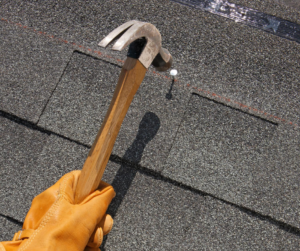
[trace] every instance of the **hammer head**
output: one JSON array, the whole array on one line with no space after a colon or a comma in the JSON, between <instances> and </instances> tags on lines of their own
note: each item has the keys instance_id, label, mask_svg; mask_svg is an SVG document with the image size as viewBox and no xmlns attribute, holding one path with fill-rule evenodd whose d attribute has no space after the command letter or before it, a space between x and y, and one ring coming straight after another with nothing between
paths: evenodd
<instances>
[{"instance_id":1,"label":"hammer head","mask_svg":"<svg viewBox=\"0 0 300 251\"><path fill-rule=\"evenodd\" d=\"M147 68L152 64L159 71L164 71L170 68L172 64L172 57L169 52L165 49L161 47L161 37L160 33L155 26L149 23L142 22L134 20L125 23L114 30L99 43L99 46L104 47L110 44L113 40L121 35L121 37L117 40L112 49L120 51L130 44L137 40L142 38L145 39L145 45L143 45L143 49L138 58L141 63Z\"/></svg>"}]
</instances>

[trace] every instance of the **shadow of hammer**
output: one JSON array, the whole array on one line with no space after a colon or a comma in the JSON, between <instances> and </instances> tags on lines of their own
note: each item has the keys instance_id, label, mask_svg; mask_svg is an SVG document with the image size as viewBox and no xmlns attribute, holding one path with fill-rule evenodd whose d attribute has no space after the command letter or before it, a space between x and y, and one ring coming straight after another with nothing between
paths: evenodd
<instances>
[{"instance_id":1,"label":"shadow of hammer","mask_svg":"<svg viewBox=\"0 0 300 251\"><path fill-rule=\"evenodd\" d=\"M77 184L75 195L75 203L79 203L88 195L97 189L100 183L122 123L135 94L144 78L148 67L152 64L158 71L164 71L170 68L172 64L172 57L168 51L161 47L161 34L153 24L132 20L120 26L114 30L99 43L99 46L105 47L121 35L115 44L112 49L120 51L129 45L127 57L122 68L114 94L104 120L83 166L81 174Z\"/></svg>"}]
</instances>

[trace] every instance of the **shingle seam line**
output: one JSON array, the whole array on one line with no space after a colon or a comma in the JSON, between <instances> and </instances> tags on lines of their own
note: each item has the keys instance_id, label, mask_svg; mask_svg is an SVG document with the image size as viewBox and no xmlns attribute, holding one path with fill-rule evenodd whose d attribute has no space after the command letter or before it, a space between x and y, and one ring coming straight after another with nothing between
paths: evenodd
<instances>
[{"instance_id":1,"label":"shingle seam line","mask_svg":"<svg viewBox=\"0 0 300 251\"><path fill-rule=\"evenodd\" d=\"M164 176L159 172L150 169L142 166L137 163L132 162L121 158L117 155L111 154L110 161L120 164L124 164L129 166L147 175L171 184L178 187L182 188L203 196L208 196L224 203L232 206L244 212L262 220L266 220L272 224L286 231L295 235L300 236L300 229L287 223L274 219L269 216L261 214L253 210L233 203L217 197L211 194L207 193L177 181ZM45 129L38 126L33 123L20 118L14 115L7 113L3 111L0 111L0 116L4 117L12 121L34 130L37 130L41 132L49 135L53 135L67 140L90 149L92 147L75 140L68 138L64 136ZM23 224L22 223L8 216L0 214L0 216L5 217L11 221L15 221L19 224Z\"/></svg>"},{"instance_id":2,"label":"shingle seam line","mask_svg":"<svg viewBox=\"0 0 300 251\"><path fill-rule=\"evenodd\" d=\"M290 125L296 128L300 127L298 124L271 114L258 109L254 108L242 103L229 98L224 97L213 92L209 91L203 89L192 85L188 83L183 83L179 80L175 80L176 85L185 89L189 89L190 91L199 92L209 96L213 99L217 99L221 102L225 102L226 104L236 106L243 110L245 110L255 114L260 117L260 116L264 116L266 118L272 119L278 122ZM107 54L104 54L101 52L78 44L49 34L21 24L13 22L5 18L0 18L0 20L8 23L34 32L37 34L42 35L48 38L73 46L79 50L83 50L87 52L94 53L92 54L99 56L97 57L112 59L122 64L124 61ZM147 70L151 73L159 77L164 79L171 80L171 78L155 71ZM167 81L165 84L169 84Z\"/></svg>"},{"instance_id":3,"label":"shingle seam line","mask_svg":"<svg viewBox=\"0 0 300 251\"><path fill-rule=\"evenodd\" d=\"M45 111L48 104L59 84L64 75L64 74L66 71L67 67L68 67L71 60L74 52L72 52L69 59L62 72L55 86L51 92L48 99L47 100L44 106L36 123L37 124L39 123L42 116Z\"/></svg>"},{"instance_id":4,"label":"shingle seam line","mask_svg":"<svg viewBox=\"0 0 300 251\"><path fill-rule=\"evenodd\" d=\"M208 100L213 102L217 104L220 104L231 109L235 110L248 115L251 116L252 116L263 121L270 123L273 125L278 126L278 123L276 123L270 120L268 120L260 116L258 116L255 114L247 112L241 109L239 109L235 107L229 106L225 103L220 102L219 100L215 100L199 94L200 93L197 93L193 92L192 95L195 95Z\"/></svg>"},{"instance_id":5,"label":"shingle seam line","mask_svg":"<svg viewBox=\"0 0 300 251\"><path fill-rule=\"evenodd\" d=\"M0 217L4 218L9 221L20 226L23 226L23 222L20 221L9 216L2 214L0 214Z\"/></svg>"},{"instance_id":6,"label":"shingle seam line","mask_svg":"<svg viewBox=\"0 0 300 251\"><path fill-rule=\"evenodd\" d=\"M258 219L264 221L264 220L277 227L287 232L295 235L300 237L300 229L292 225L276 219L268 215L265 215L261 213L257 212L252 209L245 207L223 199L216 196L212 194L200 190L165 176L160 173L155 171L148 168L124 159L116 155L112 154L110 158L111 161L122 165L122 164L134 169L141 173L153 178L157 179L175 186L202 196L205 197L209 197L216 200L228 205L232 206L240 211Z\"/></svg>"},{"instance_id":7,"label":"shingle seam line","mask_svg":"<svg viewBox=\"0 0 300 251\"><path fill-rule=\"evenodd\" d=\"M17 116L4 111L1 111L0 109L0 116L10 120L16 123L26 127L32 130L36 130L42 133L44 133L50 136L51 135L52 135L65 139L69 141L77 144L87 148L91 148L91 146L83 143L79 141L72 139L60 134L44 128L39 126L38 125L34 123L21 118Z\"/></svg>"}]
</instances>

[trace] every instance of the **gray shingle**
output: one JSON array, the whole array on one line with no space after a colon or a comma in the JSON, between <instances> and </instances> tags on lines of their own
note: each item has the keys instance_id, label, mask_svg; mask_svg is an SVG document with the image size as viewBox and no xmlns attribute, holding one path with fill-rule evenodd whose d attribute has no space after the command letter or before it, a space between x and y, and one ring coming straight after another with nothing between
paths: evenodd
<instances>
[{"instance_id":1,"label":"gray shingle","mask_svg":"<svg viewBox=\"0 0 300 251\"><path fill-rule=\"evenodd\" d=\"M1 197L0 204L0 213L14 218L20 221L23 221L30 207L32 199L37 195L52 185L64 174L72 170L81 169L88 152L88 148L76 144L67 140L51 135L51 136L15 123L9 120L0 117L0 122L1 134L5 135L1 139L1 147L0 158L1 162L0 175L0 193Z\"/></svg>"},{"instance_id":2,"label":"gray shingle","mask_svg":"<svg viewBox=\"0 0 300 251\"><path fill-rule=\"evenodd\" d=\"M193 95L178 133L176 141L172 148L165 167L162 174L195 188L239 205L251 208L265 215L269 215L292 225L299 227L300 223L299 218L300 213L299 202L300 196L298 188L300 175L299 170L300 152L299 132L283 125L278 126L245 113L195 95Z\"/></svg>"},{"instance_id":3,"label":"gray shingle","mask_svg":"<svg viewBox=\"0 0 300 251\"><path fill-rule=\"evenodd\" d=\"M83 3L42 1L37 4L25 1L8 1L0 4L2 46L7 46L3 53L2 67L4 74L0 76L3 98L3 109L18 116L36 122L43 107L57 81L47 82L61 75L63 62L74 48L91 53L87 49L100 50L117 59L123 59L125 54L97 48L97 43L114 28L127 20L136 19L153 23L161 32L164 46L174 55L174 67L179 70L179 81L175 83L171 103L164 98L170 86L170 81L149 72L140 90L124 122L114 153L125 159L159 171L171 146L190 91L220 99L216 94L223 96L222 101L230 106L242 103L247 107L253 107L252 112L260 116L259 110L281 118L299 125L299 44L275 36L234 22L230 20L168 1L110 1ZM289 126L279 121L277 126L219 104L211 104L204 108L202 101L186 114L170 156L164 174L178 181L298 227L299 223L299 131L297 126ZM114 185L118 194L109 211L115 215L115 226L106 243L105 249L156 250L213 250L217 249L234 250L297 250L299 246L299 234L290 234L269 221L268 216L261 219L258 215L244 213L237 208L213 198L188 191L132 169L110 163L110 167L105 173L105 179ZM9 215L21 221L24 217L33 196L52 184L65 172L81 167L88 149L66 140L43 134L1 119L1 126L6 132L0 140L4 151L0 153L1 167L0 193L6 196L0 202L0 213ZM100 125L102 117L113 88L108 84L100 94L96 85L100 79L111 81L120 73L115 66L75 53L69 69L75 73L74 64L85 66L77 75L67 70L47 109L48 123L53 123L50 129L90 144ZM270 0L262 1L242 1L232 1L291 20L298 21L299 13L273 5ZM20 78L30 82L23 91L16 91L7 95L11 88L21 88L8 83L19 83ZM50 38L37 36L39 30L69 41L55 42ZM105 104L102 109L98 97L104 97ZM14 172L14 167L27 167L18 172ZM95 100L88 108L86 99ZM55 66L48 69L46 59ZM24 29L15 23L20 23L29 27ZM199 114L200 108L206 109L205 114ZM93 106L101 108L94 114ZM118 62L101 55L99 57ZM33 75L27 67L35 70ZM70 106L61 106L65 101ZM199 148L200 142L205 148Z\"/></svg>"},{"instance_id":4,"label":"gray shingle","mask_svg":"<svg viewBox=\"0 0 300 251\"><path fill-rule=\"evenodd\" d=\"M0 58L1 62L0 69L0 109L18 116L33 122L37 122L41 114L65 67L71 55L72 49L67 47L63 44L52 41L49 37L46 38L42 36L5 22L1 20L0 25L1 42L0 47Z\"/></svg>"},{"instance_id":5,"label":"gray shingle","mask_svg":"<svg viewBox=\"0 0 300 251\"><path fill-rule=\"evenodd\" d=\"M0 212L1 214L10 216L22 221L29 208L32 198L32 194L28 193L24 185L26 179L33 170L37 168L36 162L49 136L38 131L34 130L28 128L10 121L10 120L0 117L0 131L2 136L0 138L1 145L0 158L0 193L1 197L0 204Z\"/></svg>"},{"instance_id":6,"label":"gray shingle","mask_svg":"<svg viewBox=\"0 0 300 251\"><path fill-rule=\"evenodd\" d=\"M121 70L120 68L97 59L79 53L75 53L41 118L39 125L50 130L79 141L85 144L92 145L103 120L113 95L117 80ZM160 78L147 74L134 99L124 120L114 148L113 153L130 161L135 163L139 163L143 165L159 171L166 158L182 116L184 111L185 104L189 98L189 92L182 91L175 85L172 90L172 98L167 100L166 96L171 86L171 79L168 84Z\"/></svg>"},{"instance_id":7,"label":"gray shingle","mask_svg":"<svg viewBox=\"0 0 300 251\"><path fill-rule=\"evenodd\" d=\"M96 45L102 38L119 25L131 19L136 19L153 23L161 32L164 46L169 49L174 58L174 65L179 71L180 84L184 86L188 84L217 94L270 114L299 124L300 118L298 109L299 77L300 71L298 66L299 58L299 44L295 43L260 30L236 23L231 20L191 8L172 2L164 2L152 0L144 2L136 1L118 1L92 2L87 6L83 4L74 5L72 1L54 4L46 2L34 5L23 2L4 4L0 13L13 21L25 24L58 36L71 42L75 42L93 50L100 49ZM257 6L271 6L267 0L262 4L258 1L246 1L246 3L255 2ZM123 59L124 54L120 53L118 58ZM108 50L106 53L117 56ZM18 10L22 8L22 13Z\"/></svg>"},{"instance_id":8,"label":"gray shingle","mask_svg":"<svg viewBox=\"0 0 300 251\"><path fill-rule=\"evenodd\" d=\"M26 187L28 193L32 198L54 184L57 180L65 174L73 170L78 170L82 169L83 164L88 153L89 149L83 146L77 144L68 140L60 138L56 136L51 135L48 139L42 150L39 154L39 156L36 162L36 168L32 170L30 174L26 179L24 186Z\"/></svg>"},{"instance_id":9,"label":"gray shingle","mask_svg":"<svg viewBox=\"0 0 300 251\"><path fill-rule=\"evenodd\" d=\"M272 215L276 218L289 223L299 228L300 224L299 218L300 214L300 200L299 185L300 175L299 171L300 155L300 138L299 131L281 126L274 134L267 147L260 149L261 153L255 161L255 165L253 165L253 197L247 204L256 210L266 215Z\"/></svg>"},{"instance_id":10,"label":"gray shingle","mask_svg":"<svg viewBox=\"0 0 300 251\"><path fill-rule=\"evenodd\" d=\"M113 202L108 212L114 215L114 226L105 243L105 250L168 250L284 250L293 250L299 248L299 236L288 233L267 221L258 218L241 211L234 207L211 198L192 192L129 168L124 165L110 163L105 175L106 180L113 184L117 194L115 200L119 199L120 203ZM126 189L125 183L131 183ZM127 192L124 196L124 187Z\"/></svg>"},{"instance_id":11,"label":"gray shingle","mask_svg":"<svg viewBox=\"0 0 300 251\"><path fill-rule=\"evenodd\" d=\"M0 242L3 241L9 241L13 239L14 233L15 233L22 229L22 225L19 224L13 221L7 219L7 218L0 216L0 230L1 228L0 235Z\"/></svg>"},{"instance_id":12,"label":"gray shingle","mask_svg":"<svg viewBox=\"0 0 300 251\"><path fill-rule=\"evenodd\" d=\"M211 250L215 249L248 250L295 250L299 244L299 237L283 230L267 221L241 211L239 209L216 200L179 187L154 177L140 172L125 165L120 165L110 162L104 174L104 180L114 185L117 194L108 211L114 216L114 226L105 243L105 250L129 249L134 250L172 250L176 248L182 250ZM27 181L31 180L32 184L37 185L37 190L42 189L41 184L47 185L59 174L54 173L57 169L69 171L80 165L87 149L78 146L74 143L51 136L44 148L39 161L44 160L39 164L47 166L47 170L40 171L36 168L35 175L29 174ZM9 240L20 227L0 218L2 234L1 240ZM17 203L27 203L22 196ZM52 173L49 180L48 172Z\"/></svg>"}]
</instances>

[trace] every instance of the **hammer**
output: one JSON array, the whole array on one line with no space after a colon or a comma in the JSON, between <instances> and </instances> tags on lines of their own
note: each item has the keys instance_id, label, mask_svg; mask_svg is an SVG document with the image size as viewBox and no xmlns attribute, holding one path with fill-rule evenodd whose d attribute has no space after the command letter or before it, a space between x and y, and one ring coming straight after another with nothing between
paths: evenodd
<instances>
[{"instance_id":1,"label":"hammer","mask_svg":"<svg viewBox=\"0 0 300 251\"><path fill-rule=\"evenodd\" d=\"M123 24L114 30L99 43L99 46L105 47L110 44L113 40L119 37L112 49L120 51L129 45L127 57L122 68L114 94L104 120L86 159L82 169L80 177L78 181L75 193L75 203L80 203L84 198L97 189L100 183L122 123L135 94L143 80L147 70L151 64L159 71L164 71L170 68L172 64L172 57L168 51L161 47L161 37L160 33L155 26L149 23L141 22L136 20L132 20Z\"/></svg>"}]
</instances>

